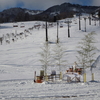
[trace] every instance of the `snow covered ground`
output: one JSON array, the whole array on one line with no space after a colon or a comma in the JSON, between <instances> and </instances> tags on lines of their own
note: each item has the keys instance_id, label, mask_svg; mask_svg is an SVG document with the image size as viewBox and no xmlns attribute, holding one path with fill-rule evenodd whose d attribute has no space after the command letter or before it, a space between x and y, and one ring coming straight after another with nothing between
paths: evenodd
<instances>
[{"instance_id":1,"label":"snow covered ground","mask_svg":"<svg viewBox=\"0 0 100 100\"><path fill-rule=\"evenodd\" d=\"M46 23L42 22L38 22L32 21L30 22L20 22L18 23L19 27L13 27L13 23L7 23L1 24L0 31L0 37L5 36L6 36L3 41L2 45L0 45L0 99L3 100L52 100L88 100L99 100L100 98L100 56L96 62L97 63L97 67L93 69L94 74L95 76L95 80L94 82L90 82L91 80L91 76L90 71L91 70L87 69L87 82L85 83L82 82L78 83L68 83L65 81L59 81L55 83L41 83L43 84L35 83L33 82L34 78L34 71L36 71L38 76L42 68L41 65L39 52L41 52L41 46L42 48L45 41L45 29L40 26L40 29L35 29L31 30L28 29L33 27L35 25L40 24L42 25ZM84 35L90 32L94 31L98 34L94 37L96 38L96 42L95 44L98 49L98 50L94 51L96 52L95 59L100 55L100 28L98 20L95 27L94 23L96 22L92 21L92 25L89 25L89 22L87 18L87 32L84 32L85 22L84 24L84 20L82 17L81 24L81 30L79 30L78 19L76 18L77 25L74 20L73 18L72 21L70 29L70 33L71 37L69 39L68 37L68 33L67 24L63 22L66 20L61 20L63 27L64 28L59 28L59 39L68 55L67 54L66 59L68 62L65 68L63 68L63 75L69 67L72 66L75 61L77 62L77 61L76 57L78 48L77 49L78 43L82 39ZM57 32L56 26L54 25L53 27L49 27L48 29L48 33L50 45L51 48L53 48L56 42ZM57 65L53 67L49 67L48 73L50 73L52 69L57 69ZM24 28L20 28L21 23L22 23L26 24ZM24 33L23 37L22 35L17 35L15 34L20 34L22 32ZM13 33L17 36L15 37L11 35ZM5 34L10 34L10 38ZM10 43L6 42L8 39ZM27 33L25 30L29 30ZM14 38L14 43L13 41ZM81 79L82 81L82 76Z\"/></svg>"}]
</instances>

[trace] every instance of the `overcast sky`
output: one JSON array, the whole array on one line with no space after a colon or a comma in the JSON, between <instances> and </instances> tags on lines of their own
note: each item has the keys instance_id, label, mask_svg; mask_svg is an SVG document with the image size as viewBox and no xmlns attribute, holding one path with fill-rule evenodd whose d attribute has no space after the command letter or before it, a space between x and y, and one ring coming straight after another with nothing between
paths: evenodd
<instances>
[{"instance_id":1,"label":"overcast sky","mask_svg":"<svg viewBox=\"0 0 100 100\"><path fill-rule=\"evenodd\" d=\"M100 0L0 0L0 11L2 11L2 10L14 7L19 7L26 8L34 10L45 10L50 7L54 5L58 5L59 3L59 5L65 2L73 3L78 4L85 5L89 5L100 6Z\"/></svg>"}]
</instances>

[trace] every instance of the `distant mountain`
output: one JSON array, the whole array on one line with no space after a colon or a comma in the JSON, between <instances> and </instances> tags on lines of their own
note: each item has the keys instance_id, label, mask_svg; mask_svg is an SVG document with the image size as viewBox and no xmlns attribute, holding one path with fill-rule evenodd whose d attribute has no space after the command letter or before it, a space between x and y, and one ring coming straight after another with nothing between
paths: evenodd
<instances>
[{"instance_id":1,"label":"distant mountain","mask_svg":"<svg viewBox=\"0 0 100 100\"><path fill-rule=\"evenodd\" d=\"M44 11L40 10L31 10L20 8L9 8L11 9L7 9L1 12L0 13L0 17L1 21L0 22L6 22L13 21L17 21L17 20L19 21L23 20L22 21L27 19L28 20L30 19L28 18L28 19L24 17L28 17L29 17L33 15L39 14L40 13ZM20 19L21 20L19 20L19 19Z\"/></svg>"},{"instance_id":2,"label":"distant mountain","mask_svg":"<svg viewBox=\"0 0 100 100\"><path fill-rule=\"evenodd\" d=\"M51 13L52 14L54 12L60 13L67 12L74 12L87 13L91 13L95 10L99 8L98 6L83 6L78 4L64 3L63 4L54 6L49 8L45 11L42 13L46 13L46 12L50 14Z\"/></svg>"},{"instance_id":3,"label":"distant mountain","mask_svg":"<svg viewBox=\"0 0 100 100\"><path fill-rule=\"evenodd\" d=\"M0 22L7 22L22 21L26 21L41 20L45 20L47 19L49 21L54 21L54 17L56 16L55 20L56 18L56 20L59 19L68 18L66 17L70 18L68 17L73 17L74 14L85 13L91 14L98 10L100 7L100 6L83 6L78 4L64 3L60 5L56 5L51 7L44 11L40 10L31 10L19 8L13 8L5 10L1 12L0 13Z\"/></svg>"},{"instance_id":4,"label":"distant mountain","mask_svg":"<svg viewBox=\"0 0 100 100\"><path fill-rule=\"evenodd\" d=\"M49 8L43 12L42 11L42 15L46 15L50 17L57 16L58 16L59 20L60 19L68 17L73 17L74 14L79 13L86 13L90 14L94 12L96 9L100 8L99 6L83 6L78 4L64 3L60 5L56 5Z\"/></svg>"}]
</instances>

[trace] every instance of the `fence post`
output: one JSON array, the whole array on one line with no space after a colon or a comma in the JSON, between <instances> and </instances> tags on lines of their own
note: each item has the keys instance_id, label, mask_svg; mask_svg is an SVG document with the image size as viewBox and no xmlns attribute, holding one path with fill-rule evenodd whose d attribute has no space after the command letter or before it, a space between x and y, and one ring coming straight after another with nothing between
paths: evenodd
<instances>
[{"instance_id":1,"label":"fence post","mask_svg":"<svg viewBox=\"0 0 100 100\"><path fill-rule=\"evenodd\" d=\"M84 82L86 82L86 73L84 73Z\"/></svg>"},{"instance_id":2,"label":"fence post","mask_svg":"<svg viewBox=\"0 0 100 100\"><path fill-rule=\"evenodd\" d=\"M45 81L48 81L48 77L46 72L45 79Z\"/></svg>"},{"instance_id":3,"label":"fence post","mask_svg":"<svg viewBox=\"0 0 100 100\"><path fill-rule=\"evenodd\" d=\"M60 80L62 80L62 72L60 72Z\"/></svg>"},{"instance_id":4,"label":"fence post","mask_svg":"<svg viewBox=\"0 0 100 100\"><path fill-rule=\"evenodd\" d=\"M92 81L94 81L94 73L92 73Z\"/></svg>"}]
</instances>

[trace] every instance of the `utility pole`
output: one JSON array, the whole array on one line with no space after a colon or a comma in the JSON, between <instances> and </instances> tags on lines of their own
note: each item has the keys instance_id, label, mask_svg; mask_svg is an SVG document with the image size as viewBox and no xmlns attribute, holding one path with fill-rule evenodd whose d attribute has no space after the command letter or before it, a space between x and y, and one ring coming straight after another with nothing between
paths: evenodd
<instances>
[{"instance_id":1,"label":"utility pole","mask_svg":"<svg viewBox=\"0 0 100 100\"><path fill-rule=\"evenodd\" d=\"M80 16L80 12L79 14L79 30L81 30L81 25Z\"/></svg>"},{"instance_id":2,"label":"utility pole","mask_svg":"<svg viewBox=\"0 0 100 100\"><path fill-rule=\"evenodd\" d=\"M84 16L85 26L85 33L86 31L86 18Z\"/></svg>"},{"instance_id":3,"label":"utility pole","mask_svg":"<svg viewBox=\"0 0 100 100\"><path fill-rule=\"evenodd\" d=\"M48 34L47 23L47 15L46 17L46 42L48 42Z\"/></svg>"},{"instance_id":4,"label":"utility pole","mask_svg":"<svg viewBox=\"0 0 100 100\"><path fill-rule=\"evenodd\" d=\"M89 13L89 25L91 25L91 18Z\"/></svg>"},{"instance_id":5,"label":"utility pole","mask_svg":"<svg viewBox=\"0 0 100 100\"><path fill-rule=\"evenodd\" d=\"M94 19L94 24L96 27L96 19Z\"/></svg>"},{"instance_id":6,"label":"utility pole","mask_svg":"<svg viewBox=\"0 0 100 100\"><path fill-rule=\"evenodd\" d=\"M70 23L72 23L72 21L68 21L70 20L66 21L66 22L68 26L68 38L70 38Z\"/></svg>"},{"instance_id":7,"label":"utility pole","mask_svg":"<svg viewBox=\"0 0 100 100\"><path fill-rule=\"evenodd\" d=\"M69 20L68 22L68 39L70 37L70 33L69 26Z\"/></svg>"},{"instance_id":8,"label":"utility pole","mask_svg":"<svg viewBox=\"0 0 100 100\"><path fill-rule=\"evenodd\" d=\"M57 15L55 15L54 18L54 22L58 23L57 24L57 43L59 43L58 31L58 27L59 23L57 19L58 19Z\"/></svg>"},{"instance_id":9,"label":"utility pole","mask_svg":"<svg viewBox=\"0 0 100 100\"><path fill-rule=\"evenodd\" d=\"M57 20L57 43L59 43L58 31L58 26L59 24Z\"/></svg>"}]
</instances>

